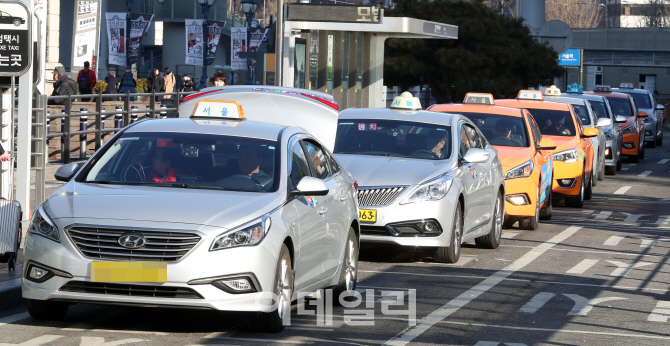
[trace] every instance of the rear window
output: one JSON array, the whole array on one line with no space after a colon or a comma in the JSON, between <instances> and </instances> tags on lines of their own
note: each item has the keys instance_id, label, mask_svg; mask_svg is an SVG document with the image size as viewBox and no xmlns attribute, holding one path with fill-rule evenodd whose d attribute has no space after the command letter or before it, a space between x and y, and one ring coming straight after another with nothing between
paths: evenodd
<instances>
[{"instance_id":1,"label":"rear window","mask_svg":"<svg viewBox=\"0 0 670 346\"><path fill-rule=\"evenodd\" d=\"M579 117L582 123L582 124L586 126L591 125L591 121L588 113L587 106L583 104L573 104L573 107L576 113Z\"/></svg>"},{"instance_id":2,"label":"rear window","mask_svg":"<svg viewBox=\"0 0 670 346\"><path fill-rule=\"evenodd\" d=\"M478 128L491 145L515 147L529 147L529 142L526 128L521 117L516 117L500 115L479 113L461 113L470 119Z\"/></svg>"},{"instance_id":3,"label":"rear window","mask_svg":"<svg viewBox=\"0 0 670 346\"><path fill-rule=\"evenodd\" d=\"M632 107L630 101L626 98L611 97L607 97L610 103L612 110L615 115L620 115L628 117L634 116Z\"/></svg>"},{"instance_id":4,"label":"rear window","mask_svg":"<svg viewBox=\"0 0 670 346\"><path fill-rule=\"evenodd\" d=\"M544 136L574 136L576 133L574 124L571 113L569 111L557 110L535 109L526 109L531 113L540 129L541 134Z\"/></svg>"}]
</instances>

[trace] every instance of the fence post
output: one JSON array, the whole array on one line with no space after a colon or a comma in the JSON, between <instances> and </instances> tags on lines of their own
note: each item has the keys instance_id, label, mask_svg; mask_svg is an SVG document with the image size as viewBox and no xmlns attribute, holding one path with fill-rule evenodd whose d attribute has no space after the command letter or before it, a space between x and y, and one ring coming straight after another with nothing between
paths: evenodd
<instances>
[{"instance_id":1,"label":"fence post","mask_svg":"<svg viewBox=\"0 0 670 346\"><path fill-rule=\"evenodd\" d=\"M165 104L161 104L160 107L161 111L160 112L160 119L165 119L167 117L165 109L167 108Z\"/></svg>"},{"instance_id":2,"label":"fence post","mask_svg":"<svg viewBox=\"0 0 670 346\"><path fill-rule=\"evenodd\" d=\"M95 150L97 150L101 147L102 143L102 134L101 130L102 126L101 127L102 119L102 112L104 108L102 108L102 90L98 90L98 96L96 100L96 105L94 125L96 130L95 137Z\"/></svg>"},{"instance_id":3,"label":"fence post","mask_svg":"<svg viewBox=\"0 0 670 346\"><path fill-rule=\"evenodd\" d=\"M64 160L65 151L64 146L65 148L65 116L63 116L60 120L60 125L61 125L60 129L61 137L60 136L61 142L60 141L61 146L61 160ZM66 115L66 111L63 109L61 113L62 115Z\"/></svg>"},{"instance_id":4,"label":"fence post","mask_svg":"<svg viewBox=\"0 0 670 346\"><path fill-rule=\"evenodd\" d=\"M138 106L131 106L131 117L130 122L131 124L136 122L138 118L138 113L137 115L138 110Z\"/></svg>"},{"instance_id":5,"label":"fence post","mask_svg":"<svg viewBox=\"0 0 670 346\"><path fill-rule=\"evenodd\" d=\"M99 115L101 119L100 124L100 146L101 146L104 139L106 133L102 131L105 129L105 118L103 114L105 111L106 113L105 107L101 107L101 111L100 111ZM96 150L100 148L98 147L97 147Z\"/></svg>"},{"instance_id":6,"label":"fence post","mask_svg":"<svg viewBox=\"0 0 670 346\"><path fill-rule=\"evenodd\" d=\"M153 118L153 114L152 116L150 105L147 105L146 108L146 112L145 119L149 119Z\"/></svg>"},{"instance_id":7,"label":"fence post","mask_svg":"<svg viewBox=\"0 0 670 346\"><path fill-rule=\"evenodd\" d=\"M126 96L124 99L124 109L122 110L126 111L123 114L123 127L127 126L130 122L129 112L130 110L130 90L126 91Z\"/></svg>"},{"instance_id":8,"label":"fence post","mask_svg":"<svg viewBox=\"0 0 670 346\"><path fill-rule=\"evenodd\" d=\"M80 134L80 159L86 159L87 134ZM80 116L80 131L87 131L87 124L88 116L84 115ZM87 108L80 108L80 112L83 113L87 113Z\"/></svg>"},{"instance_id":9,"label":"fence post","mask_svg":"<svg viewBox=\"0 0 670 346\"><path fill-rule=\"evenodd\" d=\"M64 152L62 158L64 164L68 164L70 161L70 157L71 125L71 117L72 95L68 93L68 98L66 99L65 108L66 115L65 119L65 139L63 148Z\"/></svg>"},{"instance_id":10,"label":"fence post","mask_svg":"<svg viewBox=\"0 0 670 346\"><path fill-rule=\"evenodd\" d=\"M155 91L152 91L149 104L147 107L151 109L153 112L151 113L151 117L153 118L157 118L155 112Z\"/></svg>"},{"instance_id":11,"label":"fence post","mask_svg":"<svg viewBox=\"0 0 670 346\"><path fill-rule=\"evenodd\" d=\"M117 113L114 117L115 121L114 122L114 126L116 129L120 129L123 128L123 123L122 125L123 119L123 114L121 113ZM115 109L116 112L123 111L122 106L116 106Z\"/></svg>"}]
</instances>

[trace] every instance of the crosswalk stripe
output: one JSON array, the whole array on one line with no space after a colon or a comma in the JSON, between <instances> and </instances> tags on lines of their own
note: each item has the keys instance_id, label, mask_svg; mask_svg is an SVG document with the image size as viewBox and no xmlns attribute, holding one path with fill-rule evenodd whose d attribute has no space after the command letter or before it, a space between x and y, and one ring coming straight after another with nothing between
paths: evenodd
<instances>
[{"instance_id":1,"label":"crosswalk stripe","mask_svg":"<svg viewBox=\"0 0 670 346\"><path fill-rule=\"evenodd\" d=\"M13 323L21 320L30 317L29 313L27 312L24 312L12 315L2 318L0 318L0 327L4 326L4 325Z\"/></svg>"}]
</instances>

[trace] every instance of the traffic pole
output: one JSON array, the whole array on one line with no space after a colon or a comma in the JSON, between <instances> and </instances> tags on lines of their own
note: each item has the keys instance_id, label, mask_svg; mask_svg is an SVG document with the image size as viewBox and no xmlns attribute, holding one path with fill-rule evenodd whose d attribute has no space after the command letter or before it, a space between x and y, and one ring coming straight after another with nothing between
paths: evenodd
<instances>
[{"instance_id":1,"label":"traffic pole","mask_svg":"<svg viewBox=\"0 0 670 346\"><path fill-rule=\"evenodd\" d=\"M166 110L164 110L168 107L164 104L161 104L160 107L161 111L160 112L160 119L165 119L167 117L166 112Z\"/></svg>"}]
</instances>

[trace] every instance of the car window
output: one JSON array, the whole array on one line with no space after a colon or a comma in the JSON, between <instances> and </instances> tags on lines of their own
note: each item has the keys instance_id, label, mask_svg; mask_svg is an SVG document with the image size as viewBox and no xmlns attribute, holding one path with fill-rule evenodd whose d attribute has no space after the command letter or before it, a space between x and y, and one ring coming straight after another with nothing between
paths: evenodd
<instances>
[{"instance_id":1,"label":"car window","mask_svg":"<svg viewBox=\"0 0 670 346\"><path fill-rule=\"evenodd\" d=\"M293 188L297 187L300 180L305 176L310 175L310 172L308 163L302 147L298 141L293 147L292 152L290 179Z\"/></svg>"},{"instance_id":2,"label":"car window","mask_svg":"<svg viewBox=\"0 0 670 346\"><path fill-rule=\"evenodd\" d=\"M539 128L533 117L531 116L532 117L527 117L528 123L530 128L533 135L533 138L535 145L539 145L539 143L542 138L542 136Z\"/></svg>"},{"instance_id":3,"label":"car window","mask_svg":"<svg viewBox=\"0 0 670 346\"><path fill-rule=\"evenodd\" d=\"M483 145L480 138L475 129L470 126L466 125L466 131L468 138L470 142L470 147L472 148L476 148L483 149Z\"/></svg>"},{"instance_id":4,"label":"car window","mask_svg":"<svg viewBox=\"0 0 670 346\"><path fill-rule=\"evenodd\" d=\"M635 103L638 108L644 108L648 109L652 108L652 103L653 103L650 97L647 93L632 93L628 94L632 97Z\"/></svg>"},{"instance_id":5,"label":"car window","mask_svg":"<svg viewBox=\"0 0 670 346\"><path fill-rule=\"evenodd\" d=\"M464 157L470 147L470 142L465 129L465 125L461 125L461 127L459 133L459 152L461 157Z\"/></svg>"},{"instance_id":6,"label":"car window","mask_svg":"<svg viewBox=\"0 0 670 346\"><path fill-rule=\"evenodd\" d=\"M591 125L591 122L587 107L585 104L573 104L574 111L581 121L583 125L587 126Z\"/></svg>"},{"instance_id":7,"label":"car window","mask_svg":"<svg viewBox=\"0 0 670 346\"><path fill-rule=\"evenodd\" d=\"M616 115L620 115L628 117L634 116L632 106L628 98L611 97L607 97L613 112Z\"/></svg>"},{"instance_id":8,"label":"car window","mask_svg":"<svg viewBox=\"0 0 670 346\"><path fill-rule=\"evenodd\" d=\"M324 152L326 155L329 161L330 167L333 175L339 172L340 172L341 167L337 161L332 154L324 150Z\"/></svg>"},{"instance_id":9,"label":"car window","mask_svg":"<svg viewBox=\"0 0 670 346\"><path fill-rule=\"evenodd\" d=\"M464 113L462 114L468 118L477 126L488 142L492 145L516 147L529 147L528 138L525 127L523 124L522 118L502 115L479 113ZM482 142L481 149L486 145Z\"/></svg>"},{"instance_id":10,"label":"car window","mask_svg":"<svg viewBox=\"0 0 670 346\"><path fill-rule=\"evenodd\" d=\"M311 142L304 141L305 147L308 157L311 162L314 169L314 176L320 179L325 179L331 176L330 168L328 164L328 159L321 148L318 144Z\"/></svg>"},{"instance_id":11,"label":"car window","mask_svg":"<svg viewBox=\"0 0 670 346\"><path fill-rule=\"evenodd\" d=\"M541 135L554 136L574 136L576 133L574 123L570 111L560 110L534 109L527 109L532 115L540 129Z\"/></svg>"},{"instance_id":12,"label":"car window","mask_svg":"<svg viewBox=\"0 0 670 346\"><path fill-rule=\"evenodd\" d=\"M589 102L592 107L594 114L598 119L603 118L608 119L610 118L606 109L605 103L604 101L600 101L590 100Z\"/></svg>"}]
</instances>

